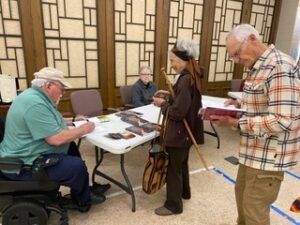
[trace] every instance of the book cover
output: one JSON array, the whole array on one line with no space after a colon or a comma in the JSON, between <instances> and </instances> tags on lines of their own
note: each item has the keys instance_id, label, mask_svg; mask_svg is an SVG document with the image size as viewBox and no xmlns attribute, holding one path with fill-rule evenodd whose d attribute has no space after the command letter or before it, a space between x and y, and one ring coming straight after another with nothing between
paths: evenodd
<instances>
[{"instance_id":1,"label":"book cover","mask_svg":"<svg viewBox=\"0 0 300 225\"><path fill-rule=\"evenodd\" d=\"M152 132L156 130L158 131L160 130L160 126L156 124L152 123L146 123L140 127L144 130L144 132L148 133Z\"/></svg>"},{"instance_id":2,"label":"book cover","mask_svg":"<svg viewBox=\"0 0 300 225\"><path fill-rule=\"evenodd\" d=\"M239 118L243 115L244 111L240 109L235 109L237 110L230 108L231 109L220 108L206 107L208 108L204 108L200 109L199 113L202 117L203 120L213 120L209 117L212 115L225 116L230 116L234 118Z\"/></svg>"},{"instance_id":3,"label":"book cover","mask_svg":"<svg viewBox=\"0 0 300 225\"><path fill-rule=\"evenodd\" d=\"M142 116L143 114L138 112L130 111L121 111L115 114L115 115L120 117L129 116Z\"/></svg>"},{"instance_id":4,"label":"book cover","mask_svg":"<svg viewBox=\"0 0 300 225\"><path fill-rule=\"evenodd\" d=\"M107 137L111 139L117 140L122 139L130 139L135 137L135 135L127 131L123 131L125 132L113 133L109 133L104 136Z\"/></svg>"},{"instance_id":5,"label":"book cover","mask_svg":"<svg viewBox=\"0 0 300 225\"><path fill-rule=\"evenodd\" d=\"M135 126L140 126L148 122L148 121L145 120L137 116L133 115L129 116L122 116L121 119L122 121L126 122Z\"/></svg>"},{"instance_id":6,"label":"book cover","mask_svg":"<svg viewBox=\"0 0 300 225\"><path fill-rule=\"evenodd\" d=\"M145 130L144 132L143 128L136 126L132 126L125 128L125 129L136 134L143 136L145 134Z\"/></svg>"}]
</instances>

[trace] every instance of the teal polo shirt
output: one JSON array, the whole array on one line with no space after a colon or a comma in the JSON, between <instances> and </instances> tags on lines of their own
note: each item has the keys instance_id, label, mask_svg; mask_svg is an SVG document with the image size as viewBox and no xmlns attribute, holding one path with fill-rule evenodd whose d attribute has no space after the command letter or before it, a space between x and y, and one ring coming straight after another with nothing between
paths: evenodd
<instances>
[{"instance_id":1,"label":"teal polo shirt","mask_svg":"<svg viewBox=\"0 0 300 225\"><path fill-rule=\"evenodd\" d=\"M54 102L38 87L33 87L26 90L16 97L9 110L6 118L6 122L4 139L0 145L0 157L14 157L23 160L25 164L31 164L36 158L42 154L55 153L67 153L69 144L65 144L58 146L49 145L45 140L45 138L58 133L64 130L68 129L61 114L58 111Z\"/></svg>"}]
</instances>

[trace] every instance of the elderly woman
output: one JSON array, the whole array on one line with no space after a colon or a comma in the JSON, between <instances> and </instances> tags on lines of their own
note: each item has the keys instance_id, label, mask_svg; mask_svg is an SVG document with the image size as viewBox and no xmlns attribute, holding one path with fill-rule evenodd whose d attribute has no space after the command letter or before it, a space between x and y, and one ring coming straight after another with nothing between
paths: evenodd
<instances>
[{"instance_id":1,"label":"elderly woman","mask_svg":"<svg viewBox=\"0 0 300 225\"><path fill-rule=\"evenodd\" d=\"M170 50L169 58L172 69L179 75L173 87L175 93L175 97L163 98L157 97L166 91L158 91L153 98L153 104L161 107L164 114L168 113L168 124L166 128L165 141L166 150L169 155L169 161L167 177L167 198L163 206L155 210L156 215L164 216L183 213L183 207L182 198L187 200L191 198L191 194L189 180L189 173L188 164L189 150L192 144L191 140L182 120L186 119L198 144L203 144L203 122L197 115L198 111L201 106L201 79L200 68L194 59L198 59L199 49L197 45L190 40L178 40L174 47Z\"/></svg>"}]
</instances>

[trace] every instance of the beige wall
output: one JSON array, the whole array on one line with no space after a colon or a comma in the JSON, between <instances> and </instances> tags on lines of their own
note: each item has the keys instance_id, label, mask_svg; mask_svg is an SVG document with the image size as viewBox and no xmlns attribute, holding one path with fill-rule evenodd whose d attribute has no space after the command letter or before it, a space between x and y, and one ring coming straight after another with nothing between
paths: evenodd
<instances>
[{"instance_id":1,"label":"beige wall","mask_svg":"<svg viewBox=\"0 0 300 225\"><path fill-rule=\"evenodd\" d=\"M296 59L299 55L299 51L300 29L300 1L298 0L284 0L286 1L282 1L282 5L280 15L278 29L275 43L277 48L286 53L293 56Z\"/></svg>"}]
</instances>

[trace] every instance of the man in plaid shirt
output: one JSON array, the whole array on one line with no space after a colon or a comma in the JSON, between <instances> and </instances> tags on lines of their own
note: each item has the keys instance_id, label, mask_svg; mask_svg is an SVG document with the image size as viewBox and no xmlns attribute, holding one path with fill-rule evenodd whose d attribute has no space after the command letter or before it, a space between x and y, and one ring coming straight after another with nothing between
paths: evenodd
<instances>
[{"instance_id":1,"label":"man in plaid shirt","mask_svg":"<svg viewBox=\"0 0 300 225\"><path fill-rule=\"evenodd\" d=\"M300 147L300 72L296 62L289 56L276 49L274 45L267 46L262 42L258 32L255 28L248 24L241 24L228 33L226 40L226 46L229 56L233 61L246 67L250 70L245 82L242 98L240 103L229 100L224 104L233 104L237 107L241 107L246 109L246 113L239 119L222 116L212 116L216 124L223 126L230 126L239 128L241 136L239 156L239 166L235 188L236 201L238 210L238 225L270 225L270 205L277 199L281 183L284 176L283 171L297 164L296 155Z\"/></svg>"}]
</instances>

